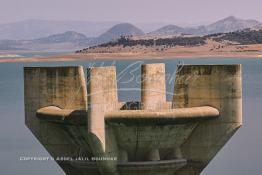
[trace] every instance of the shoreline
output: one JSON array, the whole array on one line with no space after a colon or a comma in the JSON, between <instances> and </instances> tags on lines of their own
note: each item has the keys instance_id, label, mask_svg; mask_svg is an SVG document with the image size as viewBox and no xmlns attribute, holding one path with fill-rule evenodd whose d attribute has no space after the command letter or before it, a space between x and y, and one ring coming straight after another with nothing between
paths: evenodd
<instances>
[{"instance_id":1,"label":"shoreline","mask_svg":"<svg viewBox=\"0 0 262 175\"><path fill-rule=\"evenodd\" d=\"M232 54L211 54L207 55L197 54L178 54L174 55L168 54L143 54L145 55L139 54L138 54L116 53L118 54L74 54L62 55L43 57L26 57L10 58L6 58L0 59L0 63L32 62L60 62L66 61L64 62L77 61L93 61L114 60L142 60L140 59L147 60L152 60L173 59L215 59L219 58L226 59L234 59L232 58L241 59L262 59L262 53L253 54L255 53L250 54L244 53L246 54L238 54L240 53L235 54L231 53Z\"/></svg>"}]
</instances>

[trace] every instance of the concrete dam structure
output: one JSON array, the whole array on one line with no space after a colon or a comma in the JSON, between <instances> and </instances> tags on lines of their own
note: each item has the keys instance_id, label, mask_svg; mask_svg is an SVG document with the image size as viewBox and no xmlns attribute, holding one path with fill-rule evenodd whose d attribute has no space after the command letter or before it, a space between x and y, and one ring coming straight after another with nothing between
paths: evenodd
<instances>
[{"instance_id":1,"label":"concrete dam structure","mask_svg":"<svg viewBox=\"0 0 262 175\"><path fill-rule=\"evenodd\" d=\"M96 67L88 68L85 75L83 66L73 67L24 67L25 108L25 122L28 127L64 171L68 175L198 175L239 128L242 124L242 92L241 65L178 65L176 75L172 102L166 101L165 64L146 64L141 66L141 102L119 102L118 97L116 68L112 66L108 67Z\"/></svg>"}]
</instances>

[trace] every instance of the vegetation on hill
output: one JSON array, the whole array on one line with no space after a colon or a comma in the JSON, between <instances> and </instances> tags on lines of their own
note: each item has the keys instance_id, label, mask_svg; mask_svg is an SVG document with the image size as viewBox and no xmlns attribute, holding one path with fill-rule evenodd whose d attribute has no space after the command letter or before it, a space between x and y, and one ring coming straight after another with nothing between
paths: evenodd
<instances>
[{"instance_id":1,"label":"vegetation on hill","mask_svg":"<svg viewBox=\"0 0 262 175\"><path fill-rule=\"evenodd\" d=\"M214 39L215 41L220 42L225 40L230 41L237 42L237 43L245 45L250 44L262 44L262 30L257 30L259 31L254 30L252 30L247 31L242 31L232 32L224 34L220 34L212 35L210 36L215 36Z\"/></svg>"},{"instance_id":2,"label":"vegetation on hill","mask_svg":"<svg viewBox=\"0 0 262 175\"><path fill-rule=\"evenodd\" d=\"M152 39L132 39L132 37L123 36L121 37L117 40L105 43L95 46L90 47L82 50L76 51L76 53L82 53L95 52L96 48L101 49L106 48L106 50L101 52L111 52L110 48L117 46L126 47L134 47L138 46L151 47L158 46L168 48L178 46L198 46L206 44L208 40L212 40L218 42L222 42L227 41L232 42L232 44L248 45L249 44L262 44L262 30L242 30L244 31L239 31L227 33L222 33L207 35L202 37L198 36L182 37L162 38Z\"/></svg>"},{"instance_id":3,"label":"vegetation on hill","mask_svg":"<svg viewBox=\"0 0 262 175\"><path fill-rule=\"evenodd\" d=\"M150 39L142 39L134 40L127 37L121 36L117 41L113 41L95 46L93 47L112 47L116 46L121 45L124 47L129 46L134 46L138 45L145 46L159 46L163 45L170 46L184 46L201 45L205 43L204 38L202 37L180 37L168 38Z\"/></svg>"}]
</instances>

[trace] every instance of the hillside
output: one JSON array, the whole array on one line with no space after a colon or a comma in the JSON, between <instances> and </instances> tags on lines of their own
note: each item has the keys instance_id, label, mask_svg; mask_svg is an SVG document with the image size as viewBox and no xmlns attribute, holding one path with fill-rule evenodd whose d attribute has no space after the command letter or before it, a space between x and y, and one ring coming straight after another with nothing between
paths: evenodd
<instances>
[{"instance_id":1,"label":"hillside","mask_svg":"<svg viewBox=\"0 0 262 175\"><path fill-rule=\"evenodd\" d=\"M115 40L122 36L137 35L144 35L144 32L140 29L133 25L128 23L122 23L114 26L98 37L94 39L92 43L93 45L98 44L105 43L110 41Z\"/></svg>"},{"instance_id":2,"label":"hillside","mask_svg":"<svg viewBox=\"0 0 262 175\"><path fill-rule=\"evenodd\" d=\"M83 34L72 31L68 31L68 32L52 35L51 35L47 37L43 37L38 39L26 40L0 40L0 50L15 50L36 51L44 51L48 50L49 51L53 50L57 51L62 50L73 50L78 49L82 47L86 47L89 46L89 42L93 39L92 38L88 38Z\"/></svg>"},{"instance_id":3,"label":"hillside","mask_svg":"<svg viewBox=\"0 0 262 175\"><path fill-rule=\"evenodd\" d=\"M222 34L216 34L204 37L207 38L211 38L214 40L218 42L229 41L234 42L238 44L244 45L257 44L262 44L262 30L246 30L242 31L239 31Z\"/></svg>"},{"instance_id":4,"label":"hillside","mask_svg":"<svg viewBox=\"0 0 262 175\"><path fill-rule=\"evenodd\" d=\"M218 51L222 49L226 50L226 48L242 48L241 44L242 45L257 45L262 44L262 30L247 30L239 31L227 33L223 33L208 35L202 37L198 36L183 37L179 36L178 37L162 38L160 37L156 39L146 39L148 38L141 39L137 39L130 37L122 37L117 40L91 47L76 51L76 53L88 54L91 53L122 53L153 52L163 52L174 49L182 47L189 50L193 47L197 50L198 47L201 50L200 48L204 47L208 50L213 51ZM250 46L245 46L244 48L248 48ZM248 49L245 51L249 51Z\"/></svg>"},{"instance_id":5,"label":"hillside","mask_svg":"<svg viewBox=\"0 0 262 175\"><path fill-rule=\"evenodd\" d=\"M169 35L187 34L198 35L205 35L219 33L224 33L236 31L241 30L248 28L253 28L253 27L261 25L262 24L255 20L247 20L239 19L233 16L228 16L230 17L225 18L206 26L189 27L185 27L185 28L174 25L168 25L161 28L152 32L148 33L148 35L154 35L158 36Z\"/></svg>"},{"instance_id":6,"label":"hillside","mask_svg":"<svg viewBox=\"0 0 262 175\"><path fill-rule=\"evenodd\" d=\"M251 28L255 26L260 24L258 21L254 20L245 20L237 18L233 16L230 16L226 18L218 21L214 23L207 26L206 27L208 34L218 33L222 33L233 32L238 30L242 30L247 28Z\"/></svg>"},{"instance_id":7,"label":"hillside","mask_svg":"<svg viewBox=\"0 0 262 175\"><path fill-rule=\"evenodd\" d=\"M64 33L51 35L50 36L37 39L33 40L34 42L41 43L54 43L71 42L79 42L86 41L88 38L83 34L72 31L69 31Z\"/></svg>"},{"instance_id":8,"label":"hillside","mask_svg":"<svg viewBox=\"0 0 262 175\"><path fill-rule=\"evenodd\" d=\"M16 23L4 24L0 24L0 50L6 50L4 51L13 50L36 51L55 51L56 49L61 50L74 50L87 47L95 46L106 43L117 41L122 36L132 36L134 40L141 40L139 41L127 41L133 44L136 42L142 42L152 43L152 39L161 38L154 44L163 43L171 43L171 45L177 45L177 43L181 45L192 45L195 41L199 44L203 44L203 38L198 38L203 36L208 35L246 30L248 29L257 31L261 29L262 24L254 20L244 20L231 16L226 18L205 26L187 27L182 27L175 25L168 25L146 34L139 28L129 23L122 23L112 26L112 23L106 22L102 23L77 21L56 21L34 20L29 20ZM1 40L1 37L14 38L20 38L29 37L26 39L7 39ZM47 35L47 33L52 33L56 31L62 31L64 32L58 32L54 34ZM43 36L38 38L29 39L35 36ZM180 37L175 39L170 39L170 37ZM66 29L77 29L75 30L69 30L63 31ZM89 31L96 31L96 34L93 33ZM89 37L90 33L93 37ZM232 37L228 38L232 40Z\"/></svg>"},{"instance_id":9,"label":"hillside","mask_svg":"<svg viewBox=\"0 0 262 175\"><path fill-rule=\"evenodd\" d=\"M148 33L148 35L177 35L183 33L185 33L185 29L181 27L174 25L168 25L163 27L162 27L159 29L158 29L155 31Z\"/></svg>"},{"instance_id":10,"label":"hillside","mask_svg":"<svg viewBox=\"0 0 262 175\"><path fill-rule=\"evenodd\" d=\"M121 37L121 38L114 42L114 41L99 45L99 46L96 47L112 47L122 45L123 47L132 46L137 46L137 45L153 47L151 46L161 46L163 45L171 47L178 45L180 46L184 46L201 45L205 44L205 39L202 37L179 37L167 38L149 39L142 39L134 40L127 37ZM97 46L93 47L94 48Z\"/></svg>"},{"instance_id":11,"label":"hillside","mask_svg":"<svg viewBox=\"0 0 262 175\"><path fill-rule=\"evenodd\" d=\"M37 39L23 40L0 40L0 50L29 50L27 51L36 50L53 50L57 49L61 50L73 50L94 45L105 43L119 38L122 36L139 36L144 35L144 32L140 29L131 24L127 23L122 23L114 26L99 36L91 38L86 37L84 34L73 31L69 31L52 35L46 37L42 37Z\"/></svg>"},{"instance_id":12,"label":"hillside","mask_svg":"<svg viewBox=\"0 0 262 175\"><path fill-rule=\"evenodd\" d=\"M63 33L67 31L73 31L84 34L85 36L93 38L101 35L113 26L120 22L103 22L81 21L69 21L43 20L31 19L27 20L9 23L0 24L0 40L30 40L40 38L59 33ZM181 33L197 35L203 35L217 33L221 33L229 32L237 30L241 30L245 28L251 28L254 26L260 25L262 24L255 20L246 20L237 18L232 16L219 20L209 25L203 26L203 25L192 27L183 27L175 25L170 25L158 27L167 23L158 24L156 25L152 23L146 23L138 25L144 30L153 35L166 35ZM155 30L156 26L160 29Z\"/></svg>"}]
</instances>

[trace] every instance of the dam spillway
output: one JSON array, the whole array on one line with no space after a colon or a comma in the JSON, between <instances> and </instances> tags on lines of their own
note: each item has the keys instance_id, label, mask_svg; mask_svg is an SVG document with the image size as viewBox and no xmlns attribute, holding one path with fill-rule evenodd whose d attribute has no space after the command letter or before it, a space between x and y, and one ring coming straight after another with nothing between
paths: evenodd
<instances>
[{"instance_id":1,"label":"dam spillway","mask_svg":"<svg viewBox=\"0 0 262 175\"><path fill-rule=\"evenodd\" d=\"M241 65L178 65L177 69L172 102L166 100L165 73L165 64L146 64L141 66L141 102L119 102L118 95L116 67L112 66L106 67L95 67L87 68L87 76L82 66L62 67L24 67L25 107L25 122L27 126L53 157L69 157L74 158L66 161L57 160L57 162L67 175L158 175L199 175L217 153L232 136L242 124L242 84ZM85 157L90 160L78 160L77 157Z\"/></svg>"}]
</instances>

